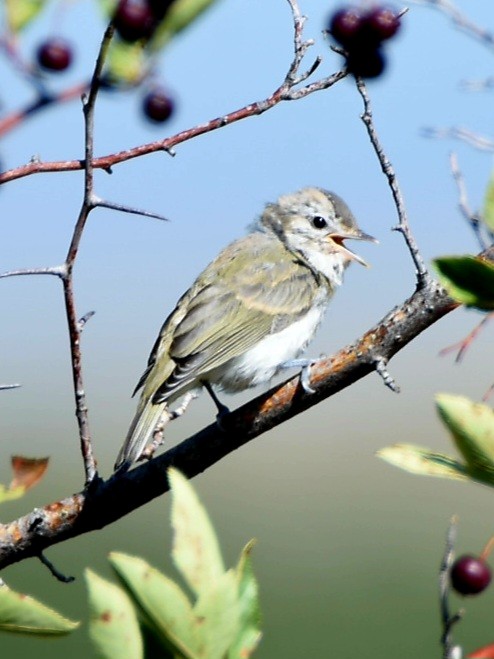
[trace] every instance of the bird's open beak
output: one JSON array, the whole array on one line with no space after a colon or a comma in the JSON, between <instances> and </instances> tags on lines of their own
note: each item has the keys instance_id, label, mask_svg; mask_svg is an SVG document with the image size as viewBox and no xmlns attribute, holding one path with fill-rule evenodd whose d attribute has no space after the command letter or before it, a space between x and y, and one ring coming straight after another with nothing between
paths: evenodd
<instances>
[{"instance_id":1,"label":"bird's open beak","mask_svg":"<svg viewBox=\"0 0 494 659\"><path fill-rule=\"evenodd\" d=\"M353 252L345 246L344 241L352 239L355 240L361 240L378 243L378 240L372 236L362 231L358 230L356 233L346 234L336 233L329 236L339 249L346 254L347 258L355 261L366 267L370 267L368 263L362 258Z\"/></svg>"}]
</instances>

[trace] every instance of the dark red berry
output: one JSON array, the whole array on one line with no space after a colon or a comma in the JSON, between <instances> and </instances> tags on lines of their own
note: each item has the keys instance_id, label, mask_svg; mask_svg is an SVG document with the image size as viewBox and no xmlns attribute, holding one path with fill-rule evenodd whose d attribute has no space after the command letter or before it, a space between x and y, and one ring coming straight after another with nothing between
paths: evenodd
<instances>
[{"instance_id":1,"label":"dark red berry","mask_svg":"<svg viewBox=\"0 0 494 659\"><path fill-rule=\"evenodd\" d=\"M142 106L145 116L153 122L160 123L164 122L170 118L173 113L175 105L173 100L168 92L162 88L155 88L146 94L143 100L143 104Z\"/></svg>"},{"instance_id":2,"label":"dark red berry","mask_svg":"<svg viewBox=\"0 0 494 659\"><path fill-rule=\"evenodd\" d=\"M382 6L378 6L368 12L364 18L364 28L366 36L378 43L391 38L397 33L401 25L400 19L395 11L388 7Z\"/></svg>"},{"instance_id":3,"label":"dark red berry","mask_svg":"<svg viewBox=\"0 0 494 659\"><path fill-rule=\"evenodd\" d=\"M459 593L465 595L472 595L477 594L486 589L490 582L492 577L490 568L483 559L468 554L457 559L452 566L450 576L452 587Z\"/></svg>"},{"instance_id":4,"label":"dark red berry","mask_svg":"<svg viewBox=\"0 0 494 659\"><path fill-rule=\"evenodd\" d=\"M73 56L72 48L68 42L61 38L57 37L53 37L40 44L37 51L37 60L40 66L47 70L56 72L66 70L72 62Z\"/></svg>"},{"instance_id":5,"label":"dark red berry","mask_svg":"<svg viewBox=\"0 0 494 659\"><path fill-rule=\"evenodd\" d=\"M363 47L365 48L353 48L349 50L347 58L347 66L349 71L356 76L364 78L374 78L378 77L384 72L386 65L386 61L384 55L379 48Z\"/></svg>"},{"instance_id":6,"label":"dark red berry","mask_svg":"<svg viewBox=\"0 0 494 659\"><path fill-rule=\"evenodd\" d=\"M171 4L176 0L148 0L150 8L156 18L160 20L165 16L169 9Z\"/></svg>"},{"instance_id":7,"label":"dark red berry","mask_svg":"<svg viewBox=\"0 0 494 659\"><path fill-rule=\"evenodd\" d=\"M357 41L363 24L363 14L356 8L350 7L344 7L337 11L333 14L329 24L329 31L337 42L346 47Z\"/></svg>"},{"instance_id":8,"label":"dark red berry","mask_svg":"<svg viewBox=\"0 0 494 659\"><path fill-rule=\"evenodd\" d=\"M114 17L114 27L121 39L130 43L143 39L149 39L152 35L156 26L156 18L147 0L119 0Z\"/></svg>"}]
</instances>

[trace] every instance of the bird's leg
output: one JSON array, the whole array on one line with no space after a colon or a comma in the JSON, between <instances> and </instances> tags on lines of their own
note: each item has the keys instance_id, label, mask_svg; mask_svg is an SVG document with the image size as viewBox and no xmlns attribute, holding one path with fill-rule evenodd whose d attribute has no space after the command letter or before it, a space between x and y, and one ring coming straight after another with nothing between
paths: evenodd
<instances>
[{"instance_id":1,"label":"bird's leg","mask_svg":"<svg viewBox=\"0 0 494 659\"><path fill-rule=\"evenodd\" d=\"M221 403L213 389L211 384L207 381L203 381L201 383L209 394L216 406L218 411L217 416L217 421L220 426L221 419L231 412L228 407Z\"/></svg>"},{"instance_id":2,"label":"bird's leg","mask_svg":"<svg viewBox=\"0 0 494 659\"><path fill-rule=\"evenodd\" d=\"M297 368L301 368L300 377L300 384L305 393L310 394L316 393L315 391L310 385L310 370L313 365L317 363L318 359L299 358L301 359L293 359L285 362L280 365L280 369Z\"/></svg>"}]
</instances>

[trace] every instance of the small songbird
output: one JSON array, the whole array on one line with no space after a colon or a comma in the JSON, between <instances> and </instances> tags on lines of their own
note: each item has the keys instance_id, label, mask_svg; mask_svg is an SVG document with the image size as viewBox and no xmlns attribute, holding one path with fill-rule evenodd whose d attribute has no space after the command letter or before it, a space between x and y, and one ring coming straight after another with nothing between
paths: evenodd
<instances>
[{"instance_id":1,"label":"small songbird","mask_svg":"<svg viewBox=\"0 0 494 659\"><path fill-rule=\"evenodd\" d=\"M143 389L136 413L115 464L115 470L125 471L138 459L152 437L158 421L169 404L187 392L206 387L221 412L223 408L214 394L213 386L227 392L238 392L268 381L283 367L296 364L304 366L300 383L309 392L309 360L294 360L304 349L312 338L337 287L341 285L345 268L353 261L368 265L344 245L346 239L377 241L360 230L350 209L338 195L323 189L310 187L281 197L274 203L268 204L247 235L226 247L205 269L182 297L164 323L150 355L147 367L135 390Z\"/></svg>"}]
</instances>

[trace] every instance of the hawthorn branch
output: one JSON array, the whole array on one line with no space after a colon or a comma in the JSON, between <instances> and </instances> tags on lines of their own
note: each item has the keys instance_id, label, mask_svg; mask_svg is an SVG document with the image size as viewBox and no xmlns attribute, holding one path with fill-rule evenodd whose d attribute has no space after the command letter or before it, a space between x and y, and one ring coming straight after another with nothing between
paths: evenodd
<instances>
[{"instance_id":1,"label":"hawthorn branch","mask_svg":"<svg viewBox=\"0 0 494 659\"><path fill-rule=\"evenodd\" d=\"M299 73L300 67L308 49L314 44L312 40L303 41L302 34L305 19L300 13L296 0L288 0L293 17L294 33L294 55L281 85L266 99L254 102L234 111L183 131L170 137L105 156L91 159L91 169L101 169L109 171L114 165L152 153L164 151L174 155L174 147L182 143L250 117L259 116L284 101L295 101L316 92L329 88L347 76L346 68L303 87L298 86L314 73L321 61L318 57L304 73ZM32 162L0 174L0 184L8 182L39 173L79 171L85 169L85 160L67 160L48 162Z\"/></svg>"},{"instance_id":2,"label":"hawthorn branch","mask_svg":"<svg viewBox=\"0 0 494 659\"><path fill-rule=\"evenodd\" d=\"M361 118L366 128L370 140L380 164L382 170L388 181L397 211L399 220L398 224L394 229L402 234L416 268L417 282L419 286L430 284L430 276L427 270L417 244L410 228L403 196L393 167L389 159L385 153L374 125L370 99L368 95L366 85L361 77L356 77L356 83L357 89L362 99L364 106L364 111Z\"/></svg>"},{"instance_id":3,"label":"hawthorn branch","mask_svg":"<svg viewBox=\"0 0 494 659\"><path fill-rule=\"evenodd\" d=\"M222 429L213 423L160 456L121 475L111 477L106 481L96 479L88 489L36 510L27 515L0 527L0 569L30 557L37 556L48 547L88 532L103 528L169 490L165 470L174 465L190 478L204 471L233 451L278 425L326 399L376 370L377 358L388 362L392 357L431 325L458 306L435 281L430 280L400 305L391 310L383 319L356 341L331 357L319 361L311 367L311 386L315 390L313 394L304 393L297 376L261 395L231 413L222 420ZM482 255L494 263L494 247Z\"/></svg>"}]
</instances>

